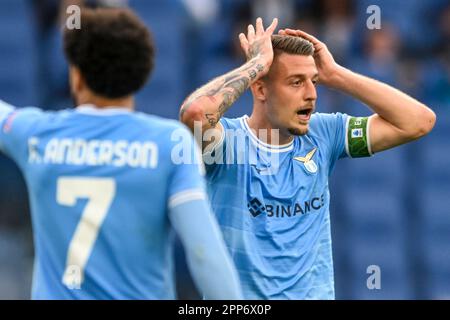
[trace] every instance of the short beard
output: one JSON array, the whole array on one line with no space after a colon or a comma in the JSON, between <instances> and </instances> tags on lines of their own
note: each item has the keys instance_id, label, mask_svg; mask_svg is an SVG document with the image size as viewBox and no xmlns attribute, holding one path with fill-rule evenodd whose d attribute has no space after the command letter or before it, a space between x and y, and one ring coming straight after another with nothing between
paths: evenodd
<instances>
[{"instance_id":1,"label":"short beard","mask_svg":"<svg viewBox=\"0 0 450 320\"><path fill-rule=\"evenodd\" d=\"M288 128L288 131L291 135L298 136L306 135L308 132L308 128L304 129L306 130L302 130L295 128Z\"/></svg>"}]
</instances>

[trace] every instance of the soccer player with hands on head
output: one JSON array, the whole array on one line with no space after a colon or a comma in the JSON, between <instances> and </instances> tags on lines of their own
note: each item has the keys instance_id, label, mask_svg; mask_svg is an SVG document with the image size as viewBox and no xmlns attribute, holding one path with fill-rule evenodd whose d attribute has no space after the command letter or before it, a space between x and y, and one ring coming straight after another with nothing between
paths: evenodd
<instances>
[{"instance_id":1,"label":"soccer player with hands on head","mask_svg":"<svg viewBox=\"0 0 450 320\"><path fill-rule=\"evenodd\" d=\"M430 132L435 122L435 114L428 107L391 86L355 73L337 64L325 44L301 30L284 29L274 34L277 23L276 18L266 30L261 19L257 18L255 26L249 25L246 34L240 34L239 39L247 60L242 66L214 79L191 94L182 105L179 119L194 131L199 126L203 131L202 147L207 171L209 195L229 251L236 264L246 299L334 299L334 282L330 224L328 179L337 160L344 157L368 157L378 152L415 140ZM369 117L356 117L341 113L328 114L316 112L317 91L315 86L319 83L347 94L364 103L375 113ZM252 115L231 119L222 116L249 87L253 96L253 110ZM244 144L238 144L234 133L244 132ZM247 161L235 162L240 157Z\"/></svg>"}]
</instances>

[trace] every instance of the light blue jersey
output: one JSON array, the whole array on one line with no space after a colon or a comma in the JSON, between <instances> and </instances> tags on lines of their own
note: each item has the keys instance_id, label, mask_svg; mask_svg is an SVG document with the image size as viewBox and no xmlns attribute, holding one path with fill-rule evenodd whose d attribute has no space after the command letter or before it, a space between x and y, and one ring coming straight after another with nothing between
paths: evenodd
<instances>
[{"instance_id":1,"label":"light blue jersey","mask_svg":"<svg viewBox=\"0 0 450 320\"><path fill-rule=\"evenodd\" d=\"M329 205L330 201L328 179L337 159L346 155L345 148L347 120L349 116L342 114L315 114L311 117L308 135L298 136L289 144L280 146L268 145L259 140L249 129L247 116L236 119L220 119L225 132L212 153L203 154L207 165L208 186L211 202L224 236L225 241L238 270L245 299L334 299L334 287ZM246 139L239 140L243 132ZM216 163L221 160L223 164Z\"/></svg>"},{"instance_id":2,"label":"light blue jersey","mask_svg":"<svg viewBox=\"0 0 450 320\"><path fill-rule=\"evenodd\" d=\"M190 228L191 236L183 230L181 239L186 243L194 243L195 255L199 250L205 253L200 257L188 258L191 266L200 261L202 273L213 274L209 267L214 264L228 268L224 270L217 266L210 267L215 272L225 271L224 280L236 285L228 288L219 281L222 288L209 289L204 284L206 294L211 293L210 297L223 298L220 294L215 295L214 290L227 291L226 298L239 298L240 289L232 278L231 261L221 254L220 242L215 238L214 221L210 222L208 216L195 212L195 201L205 199L206 192L199 162L186 164L176 160L181 154L171 154L181 142L173 139L174 135L185 139L189 147L186 152L195 157L196 147L190 132L178 122L120 109L98 110L91 106L83 106L76 109L57 112L45 112L36 108L14 109L0 102L0 148L17 163L24 175L28 187L31 206L35 248L35 258L32 297L36 299L175 299L173 255L172 251L174 236L170 217L174 219L177 231ZM170 210L190 201L189 212L181 212L169 217ZM218 261L210 263L201 259L212 256L210 250ZM209 276L193 275L201 283ZM202 212L209 213L207 206L203 205ZM206 247L205 242L213 243L213 247ZM207 230L197 230L200 224Z\"/></svg>"}]
</instances>

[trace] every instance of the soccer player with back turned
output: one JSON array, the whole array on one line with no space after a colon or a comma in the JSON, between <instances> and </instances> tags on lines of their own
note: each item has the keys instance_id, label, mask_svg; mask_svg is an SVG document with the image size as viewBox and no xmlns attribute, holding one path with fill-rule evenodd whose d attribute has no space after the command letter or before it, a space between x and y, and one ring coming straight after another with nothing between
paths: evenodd
<instances>
[{"instance_id":1,"label":"soccer player with back turned","mask_svg":"<svg viewBox=\"0 0 450 320\"><path fill-rule=\"evenodd\" d=\"M211 81L191 94L181 107L180 119L194 131L198 128L204 132L202 143L211 201L223 233L225 241L237 267L245 299L334 299L334 286L330 223L328 178L337 160L344 157L365 157L419 138L432 130L436 115L427 107L405 94L385 84L352 72L336 63L325 44L305 32L290 29L280 30L278 35L272 35L277 25L276 20L265 30L259 17L255 26L249 25L247 35L239 34L241 46L248 60L240 67ZM317 95L315 87L318 83L346 93L368 105L375 113L369 117L355 117L341 113L331 114L315 113ZM251 88L253 99L253 114L235 119L221 117L247 88ZM238 140L243 132L245 139Z\"/></svg>"},{"instance_id":2,"label":"soccer player with back turned","mask_svg":"<svg viewBox=\"0 0 450 320\"><path fill-rule=\"evenodd\" d=\"M176 142L170 138L174 132L185 137L189 142L184 148L195 155L197 151L191 133L178 122L135 112L133 96L145 83L153 67L154 48L148 28L128 9L82 9L81 30L64 30L65 52L70 65L70 81L77 108L58 112L45 112L36 108L17 109L0 101L0 149L15 161L23 173L28 187L31 206L35 248L35 258L32 299L175 299L173 243L173 229L177 232L185 248L189 267L199 290L208 299L239 299L241 295L238 278L207 200L202 173L203 168L197 164L176 164L172 159L172 149Z\"/></svg>"}]
</instances>

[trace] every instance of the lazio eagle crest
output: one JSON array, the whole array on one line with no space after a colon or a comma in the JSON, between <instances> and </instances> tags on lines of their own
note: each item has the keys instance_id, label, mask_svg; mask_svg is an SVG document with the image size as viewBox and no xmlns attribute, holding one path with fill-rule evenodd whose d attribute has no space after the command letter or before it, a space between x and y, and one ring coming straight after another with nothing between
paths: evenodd
<instances>
[{"instance_id":1,"label":"lazio eagle crest","mask_svg":"<svg viewBox=\"0 0 450 320\"><path fill-rule=\"evenodd\" d=\"M308 171L311 173L316 173L318 169L317 165L316 164L312 158L317 150L317 148L315 148L309 152L305 157L294 157L294 159L300 162L302 162L306 169Z\"/></svg>"}]
</instances>

